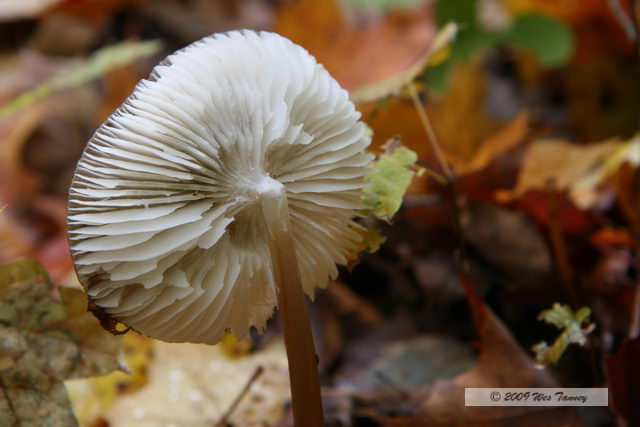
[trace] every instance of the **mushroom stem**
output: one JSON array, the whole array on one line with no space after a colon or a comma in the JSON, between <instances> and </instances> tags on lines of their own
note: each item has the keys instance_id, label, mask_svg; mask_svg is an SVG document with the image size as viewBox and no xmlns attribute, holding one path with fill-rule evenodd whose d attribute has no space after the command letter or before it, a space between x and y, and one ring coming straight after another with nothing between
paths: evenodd
<instances>
[{"instance_id":1,"label":"mushroom stem","mask_svg":"<svg viewBox=\"0 0 640 427\"><path fill-rule=\"evenodd\" d=\"M291 387L294 422L296 426L322 427L324 423L316 356L312 332L309 321L291 227L286 190L283 184L270 178L266 178L255 188L260 194L262 210L269 234L269 245L272 261L274 278L278 288L278 297L288 361Z\"/></svg>"}]
</instances>

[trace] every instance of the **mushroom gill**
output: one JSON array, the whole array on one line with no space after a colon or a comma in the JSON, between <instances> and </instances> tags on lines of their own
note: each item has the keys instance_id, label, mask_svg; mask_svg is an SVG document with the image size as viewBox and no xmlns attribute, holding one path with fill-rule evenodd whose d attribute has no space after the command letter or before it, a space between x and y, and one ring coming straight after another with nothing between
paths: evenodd
<instances>
[{"instance_id":1,"label":"mushroom gill","mask_svg":"<svg viewBox=\"0 0 640 427\"><path fill-rule=\"evenodd\" d=\"M372 157L364 151L371 142L347 93L307 51L279 35L266 32L236 31L208 36L167 57L91 138L79 163L70 189L68 223L71 248L77 273L92 301L110 316L144 334L171 342L217 343L228 330L241 337L253 326L262 331L277 302L264 218L260 207L261 183L272 178L285 186L291 217L291 225L304 291L312 298L315 287L325 287L329 277L337 276L336 264L345 264L362 238L353 219L359 209L366 168Z\"/></svg>"}]
</instances>

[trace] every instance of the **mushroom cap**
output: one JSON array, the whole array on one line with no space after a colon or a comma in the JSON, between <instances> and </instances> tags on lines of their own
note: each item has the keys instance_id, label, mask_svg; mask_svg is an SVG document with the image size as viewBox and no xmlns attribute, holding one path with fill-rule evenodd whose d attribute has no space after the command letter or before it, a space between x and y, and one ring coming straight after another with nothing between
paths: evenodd
<instances>
[{"instance_id":1,"label":"mushroom cap","mask_svg":"<svg viewBox=\"0 0 640 427\"><path fill-rule=\"evenodd\" d=\"M304 291L312 298L315 287L323 287L337 275L336 264L345 264L363 238L355 221L371 155L364 152L370 141L348 94L307 51L278 34L243 30L208 36L167 57L118 109L92 136L78 165L70 190L68 220L70 245L76 271L92 302L104 313L146 335L171 342L217 343L227 331L244 338L252 325L262 332L277 303L266 227L255 187L266 178L277 180L285 186L291 217L291 225Z\"/></svg>"}]
</instances>

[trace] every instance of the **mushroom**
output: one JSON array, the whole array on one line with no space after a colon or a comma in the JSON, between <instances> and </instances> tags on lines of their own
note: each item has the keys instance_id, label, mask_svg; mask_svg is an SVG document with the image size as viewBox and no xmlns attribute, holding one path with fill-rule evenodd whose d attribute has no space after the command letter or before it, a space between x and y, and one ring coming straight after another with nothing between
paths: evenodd
<instances>
[{"instance_id":1,"label":"mushroom","mask_svg":"<svg viewBox=\"0 0 640 427\"><path fill-rule=\"evenodd\" d=\"M338 274L336 264L345 264L357 250L362 239L361 227L353 221L360 204L365 175L372 156L364 152L371 141L347 93L307 51L278 34L243 30L211 35L167 57L94 134L78 164L69 195L68 227L71 251L77 274L97 311L148 336L170 342L216 343L228 332L245 338L252 326L262 333L278 302L282 313L292 386L294 417L299 424L305 411L305 425L322 425L316 358L302 291L313 299L315 287L323 287Z\"/></svg>"}]
</instances>

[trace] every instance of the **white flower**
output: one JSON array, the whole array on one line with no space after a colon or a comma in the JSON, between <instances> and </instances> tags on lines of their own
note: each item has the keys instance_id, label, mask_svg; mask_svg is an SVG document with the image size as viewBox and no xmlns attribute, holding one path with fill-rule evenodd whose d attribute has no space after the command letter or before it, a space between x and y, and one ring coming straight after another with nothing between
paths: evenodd
<instances>
[{"instance_id":1,"label":"white flower","mask_svg":"<svg viewBox=\"0 0 640 427\"><path fill-rule=\"evenodd\" d=\"M336 264L345 264L362 237L352 219L360 207L362 180L372 156L363 152L371 142L347 93L307 51L278 35L267 32L235 31L205 38L173 54L155 68L148 80L143 80L129 98L93 135L80 161L70 190L68 226L73 259L80 279L93 302L107 314L142 333L165 341L216 343L227 330L244 337L252 325L263 330L277 303L265 226L256 188L266 179L275 179L286 187L294 239L304 290L310 296L337 274Z\"/></svg>"}]
</instances>

